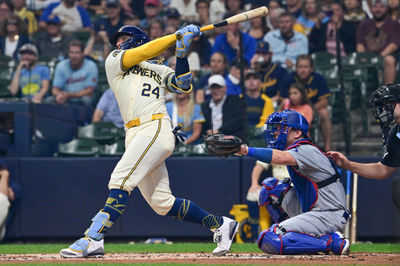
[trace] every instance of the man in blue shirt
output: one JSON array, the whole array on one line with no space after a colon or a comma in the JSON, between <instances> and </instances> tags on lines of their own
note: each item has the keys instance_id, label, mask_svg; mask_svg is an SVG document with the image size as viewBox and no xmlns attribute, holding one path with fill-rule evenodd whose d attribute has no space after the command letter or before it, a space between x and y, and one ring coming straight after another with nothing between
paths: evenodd
<instances>
[{"instance_id":1,"label":"man in blue shirt","mask_svg":"<svg viewBox=\"0 0 400 266\"><path fill-rule=\"evenodd\" d=\"M271 51L269 43L262 40L258 42L257 41L256 52L251 61L251 68L262 74L262 82L263 80L262 89L262 93L266 95L272 99L276 103L279 98L279 89L284 78L287 74L287 71L277 63L272 63L271 61L273 54Z\"/></svg>"},{"instance_id":2,"label":"man in blue shirt","mask_svg":"<svg viewBox=\"0 0 400 266\"><path fill-rule=\"evenodd\" d=\"M67 104L84 105L88 106L92 104L92 97L98 81L98 72L97 65L92 61L84 57L83 44L78 40L73 40L69 45L69 58L58 63L55 70L52 93L56 103L61 104Z\"/></svg>"},{"instance_id":3,"label":"man in blue shirt","mask_svg":"<svg viewBox=\"0 0 400 266\"><path fill-rule=\"evenodd\" d=\"M297 58L296 71L289 74L284 78L280 92L280 96L284 98L288 98L288 92L292 83L302 83L306 89L308 98L319 115L321 119L321 132L324 139L324 150L329 152L331 143L331 120L327 109L328 105L328 99L331 95L325 78L321 75L313 71L313 61L309 55L301 55Z\"/></svg>"},{"instance_id":4,"label":"man in blue shirt","mask_svg":"<svg viewBox=\"0 0 400 266\"><path fill-rule=\"evenodd\" d=\"M97 105L92 118L92 122L103 121L107 121L112 122L118 127L123 128L124 124L123 120L122 120L118 104L114 95L111 89L109 87L102 95Z\"/></svg>"},{"instance_id":5,"label":"man in blue shirt","mask_svg":"<svg viewBox=\"0 0 400 266\"><path fill-rule=\"evenodd\" d=\"M226 26L226 33L221 34L216 37L214 44L212 48L212 54L216 52L221 52L225 54L227 58L229 63L231 63L238 57L239 53L239 41L240 35L242 36L244 53L244 58L247 62L247 64L250 64L250 61L254 54L255 53L256 39L246 33L240 31L239 24L230 24ZM226 18L230 17L233 14L228 14L223 17Z\"/></svg>"},{"instance_id":6,"label":"man in blue shirt","mask_svg":"<svg viewBox=\"0 0 400 266\"><path fill-rule=\"evenodd\" d=\"M296 63L297 57L302 54L308 54L308 41L306 37L302 34L294 31L293 28L295 21L296 21L294 17L291 13L286 12L279 15L279 29L269 32L265 35L264 40L270 44L271 49L273 53L272 62L275 63L280 63L283 67L287 69L291 69Z\"/></svg>"}]
</instances>

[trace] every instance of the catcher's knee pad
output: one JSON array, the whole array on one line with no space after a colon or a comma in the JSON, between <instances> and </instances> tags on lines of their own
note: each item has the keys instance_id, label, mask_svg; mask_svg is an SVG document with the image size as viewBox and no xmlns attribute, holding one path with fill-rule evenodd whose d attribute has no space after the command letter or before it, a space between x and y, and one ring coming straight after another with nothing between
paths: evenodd
<instances>
[{"instance_id":1,"label":"catcher's knee pad","mask_svg":"<svg viewBox=\"0 0 400 266\"><path fill-rule=\"evenodd\" d=\"M329 251L335 254L340 255L346 246L347 242L340 233L327 234L320 236L314 236L303 233L301 233L290 231L286 232L284 228L280 228L278 224L275 224L269 228L265 230L259 235L257 243L259 248L265 252L271 254L282 254L286 255L305 254L313 254L319 252L329 253Z\"/></svg>"},{"instance_id":2,"label":"catcher's knee pad","mask_svg":"<svg viewBox=\"0 0 400 266\"><path fill-rule=\"evenodd\" d=\"M90 227L89 227L83 235L88 236L93 239L98 241L104 238L105 233L110 229L113 224L114 223L109 220L110 216L107 212L99 211L92 219L92 223Z\"/></svg>"},{"instance_id":3,"label":"catcher's knee pad","mask_svg":"<svg viewBox=\"0 0 400 266\"><path fill-rule=\"evenodd\" d=\"M283 180L279 180L273 177L267 177L262 183L262 187L259 196L258 202L260 206L265 206L274 222L277 223L281 222L288 217L287 213L281 208L282 201L287 192L291 189L291 181L288 177Z\"/></svg>"}]
</instances>

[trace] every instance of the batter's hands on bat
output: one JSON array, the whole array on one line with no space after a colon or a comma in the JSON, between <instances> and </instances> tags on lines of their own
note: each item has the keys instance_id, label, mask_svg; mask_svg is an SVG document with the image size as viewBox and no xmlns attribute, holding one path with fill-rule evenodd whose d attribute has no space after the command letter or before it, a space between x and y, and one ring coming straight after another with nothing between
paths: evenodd
<instances>
[{"instance_id":1,"label":"batter's hands on bat","mask_svg":"<svg viewBox=\"0 0 400 266\"><path fill-rule=\"evenodd\" d=\"M337 165L338 166L342 168L349 169L350 165L350 161L348 160L346 156L339 152L333 151L328 151L326 154L328 157L329 158L333 159Z\"/></svg>"},{"instance_id":2,"label":"batter's hands on bat","mask_svg":"<svg viewBox=\"0 0 400 266\"><path fill-rule=\"evenodd\" d=\"M176 36L177 36L176 47L176 56L180 58L186 57L188 55L190 46L193 38L201 35L200 27L192 24L189 25L184 27L175 32Z\"/></svg>"}]
</instances>

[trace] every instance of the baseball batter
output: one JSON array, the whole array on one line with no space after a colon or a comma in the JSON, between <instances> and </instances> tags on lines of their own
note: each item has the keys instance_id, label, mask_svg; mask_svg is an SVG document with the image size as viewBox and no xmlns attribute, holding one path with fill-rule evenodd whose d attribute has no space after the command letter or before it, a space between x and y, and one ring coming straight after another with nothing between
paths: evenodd
<instances>
[{"instance_id":1,"label":"baseball batter","mask_svg":"<svg viewBox=\"0 0 400 266\"><path fill-rule=\"evenodd\" d=\"M165 161L173 152L175 141L165 103L165 95L167 90L174 93L190 93L192 89L191 81L192 77L186 57L193 37L201 35L199 26L190 25L180 29L175 33L177 38L164 37L149 42L148 36L139 28L134 26L124 26L111 36L110 42L118 48L110 53L105 62L106 73L109 84L117 100L126 131L125 152L113 171L109 184L110 193L104 207L94 217L91 224L82 237L69 247L60 251L61 256L67 258L94 256L100 256L104 254L103 240L105 234L125 211L127 198L131 191L137 186L147 202L157 214L172 216L178 219L200 224L214 231L214 240L219 244L213 252L214 255L223 255L229 251L234 236L237 231L238 223L231 219L211 214L202 209L193 202L180 198L176 198L172 195L169 184L169 179ZM157 56L176 42L177 63L175 71L166 66L155 64L147 60Z\"/></svg>"},{"instance_id":2,"label":"baseball batter","mask_svg":"<svg viewBox=\"0 0 400 266\"><path fill-rule=\"evenodd\" d=\"M266 205L268 211L276 223L261 233L258 238L258 247L265 252L275 254L295 254L325 252L332 252L338 255L349 253L349 243L340 232L343 231L349 217L349 213L346 209L345 193L334 164L326 157L324 153L311 143L308 137L309 126L307 120L298 112L291 110L286 110L282 112L271 114L266 123L266 138L269 148L255 148L242 145L240 153L267 163L286 165L291 179L279 180L273 177L265 179L259 197L259 205Z\"/></svg>"}]
</instances>

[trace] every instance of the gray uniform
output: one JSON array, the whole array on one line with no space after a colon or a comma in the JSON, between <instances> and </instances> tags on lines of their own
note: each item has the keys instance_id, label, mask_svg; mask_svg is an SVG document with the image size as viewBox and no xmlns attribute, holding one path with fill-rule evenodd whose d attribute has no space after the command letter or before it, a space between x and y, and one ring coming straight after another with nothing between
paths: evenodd
<instances>
[{"instance_id":1,"label":"gray uniform","mask_svg":"<svg viewBox=\"0 0 400 266\"><path fill-rule=\"evenodd\" d=\"M317 148L312 145L300 145L287 151L295 158L298 165L289 170L292 180L295 185L295 189L291 189L285 197L281 206L286 211L290 218L280 223L280 227L283 227L287 231L292 231L304 233L312 235L321 235L338 231L343 231L347 221L346 208L346 201L344 188L340 180L318 189L316 183L326 180L336 173L328 158ZM316 195L311 202L308 200L309 204L301 204L300 197L301 197L300 188L295 181L297 179L309 180L305 182L316 184L312 187L316 188ZM305 205L310 206L310 210L303 210ZM305 194L312 194L315 192L312 191Z\"/></svg>"}]
</instances>

